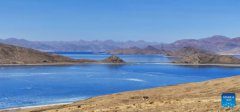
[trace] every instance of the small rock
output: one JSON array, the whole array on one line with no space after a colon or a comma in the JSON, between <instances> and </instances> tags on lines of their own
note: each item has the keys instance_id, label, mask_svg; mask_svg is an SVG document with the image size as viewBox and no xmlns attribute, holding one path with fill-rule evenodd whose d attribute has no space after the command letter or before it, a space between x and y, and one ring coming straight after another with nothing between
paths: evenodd
<instances>
[{"instance_id":1,"label":"small rock","mask_svg":"<svg viewBox=\"0 0 240 112\"><path fill-rule=\"evenodd\" d=\"M145 100L149 99L149 97L147 96L143 96L144 101Z\"/></svg>"}]
</instances>

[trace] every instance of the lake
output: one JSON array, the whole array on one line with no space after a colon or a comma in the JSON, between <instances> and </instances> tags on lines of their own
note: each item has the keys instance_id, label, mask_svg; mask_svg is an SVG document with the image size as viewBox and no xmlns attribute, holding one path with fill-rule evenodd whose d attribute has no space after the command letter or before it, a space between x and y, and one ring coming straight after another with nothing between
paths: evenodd
<instances>
[{"instance_id":1,"label":"lake","mask_svg":"<svg viewBox=\"0 0 240 112\"><path fill-rule=\"evenodd\" d=\"M161 56L119 55L120 57L133 64L122 64L118 65L104 64L84 64L76 65L42 66L0 66L0 109L8 108L41 105L59 103L65 103L85 99L91 97L119 92L149 88L184 83L203 81L211 79L220 78L237 75L240 74L240 68L209 66L186 66L180 65L158 64L159 63L170 61L169 57ZM73 53L59 52L59 54L77 59L82 58L100 60L110 56L106 54L82 53L84 52Z\"/></svg>"}]
</instances>

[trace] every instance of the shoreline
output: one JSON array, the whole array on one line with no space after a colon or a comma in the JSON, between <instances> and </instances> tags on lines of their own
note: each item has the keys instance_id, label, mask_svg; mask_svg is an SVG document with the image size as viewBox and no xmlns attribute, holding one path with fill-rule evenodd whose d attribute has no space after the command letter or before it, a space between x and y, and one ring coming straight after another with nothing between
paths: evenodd
<instances>
[{"instance_id":1,"label":"shoreline","mask_svg":"<svg viewBox=\"0 0 240 112\"><path fill-rule=\"evenodd\" d=\"M72 110L89 111L112 111L119 110L120 112L129 111L137 112L136 110L140 109L141 110L146 111L150 110L159 111L158 109L165 111L171 109L176 111L183 110L194 110L197 112L215 110L223 110L220 105L220 97L221 93L226 92L235 92L236 94L240 94L240 92L238 89L240 82L240 75L228 77L223 78L219 78L205 81L180 84L175 85L163 86L153 88L138 90L116 93L88 98L84 100L80 100L75 102L51 104L47 105L31 106L15 108L11 108L2 110L0 112L10 112L12 111L17 112L44 111L51 112L55 112L56 110L60 112L64 112ZM237 97L237 101L239 104L240 100ZM235 109L240 109L238 105ZM141 106L135 106L139 104ZM197 110L201 108L201 111ZM176 107L173 106L176 105Z\"/></svg>"},{"instance_id":2,"label":"shoreline","mask_svg":"<svg viewBox=\"0 0 240 112\"><path fill-rule=\"evenodd\" d=\"M75 65L90 64L115 64L113 65L118 64L128 64L126 63L108 63L94 62L85 62L81 63L47 63L43 64L45 63L41 64L0 64L0 66L53 66L64 65L62 66L67 65Z\"/></svg>"},{"instance_id":3,"label":"shoreline","mask_svg":"<svg viewBox=\"0 0 240 112\"><path fill-rule=\"evenodd\" d=\"M16 107L10 108L0 109L0 112L8 111L17 110L25 109L36 108L46 107L53 106L65 105L74 103L75 102L71 102L67 103L59 103L47 104L32 106L28 106ZM77 101L82 101L80 100L79 100Z\"/></svg>"},{"instance_id":4,"label":"shoreline","mask_svg":"<svg viewBox=\"0 0 240 112\"><path fill-rule=\"evenodd\" d=\"M145 62L136 62L120 63L112 63L96 62L83 62L81 63L48 63L32 64L0 64L0 68L2 66L53 66L64 65L62 66L67 65L76 65L91 64L106 65L127 65L142 64L152 64L167 65L175 65L190 66L221 66L226 67L224 66L229 67L240 67L240 64L193 64L179 63L163 62L151 62L153 63Z\"/></svg>"}]
</instances>

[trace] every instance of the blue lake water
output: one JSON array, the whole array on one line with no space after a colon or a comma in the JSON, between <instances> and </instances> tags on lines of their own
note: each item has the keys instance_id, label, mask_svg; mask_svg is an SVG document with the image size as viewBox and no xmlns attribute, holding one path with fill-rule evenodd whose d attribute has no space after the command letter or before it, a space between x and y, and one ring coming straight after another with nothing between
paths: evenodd
<instances>
[{"instance_id":1,"label":"blue lake water","mask_svg":"<svg viewBox=\"0 0 240 112\"><path fill-rule=\"evenodd\" d=\"M182 66L163 64L156 64L159 62L169 62L169 58L162 56L138 56L120 55L120 57L129 62L141 62L136 64L113 65L105 64L89 64L75 65L53 66L0 66L0 108L6 108L41 105L57 103L63 103L75 101L91 97L119 92L149 88L168 85L172 85L176 84L194 82L237 75L240 74L240 68L231 68L211 66ZM63 55L74 58L84 58L101 60L110 55L102 54L80 53L59 53Z\"/></svg>"},{"instance_id":2,"label":"blue lake water","mask_svg":"<svg viewBox=\"0 0 240 112\"><path fill-rule=\"evenodd\" d=\"M155 55L147 55L149 56L143 55L118 55L126 61L129 62L147 63L151 63L166 62L170 62L171 58L171 57L160 56L159 54L159 56ZM89 59L98 60L102 60L112 55L106 54L97 54L86 52L58 52L56 53L58 54L63 55L67 57L70 57L76 59ZM57 54L55 53L53 53L53 54Z\"/></svg>"}]
</instances>

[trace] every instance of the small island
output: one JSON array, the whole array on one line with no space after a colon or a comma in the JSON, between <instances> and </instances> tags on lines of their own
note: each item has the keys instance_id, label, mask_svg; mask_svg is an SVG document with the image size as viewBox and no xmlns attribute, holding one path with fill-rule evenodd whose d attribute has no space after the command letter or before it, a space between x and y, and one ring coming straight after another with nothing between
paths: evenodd
<instances>
[{"instance_id":1,"label":"small island","mask_svg":"<svg viewBox=\"0 0 240 112\"><path fill-rule=\"evenodd\" d=\"M113 55L109 57L108 58L101 61L99 62L106 63L116 63L121 64L122 63L126 63L124 60L114 55Z\"/></svg>"}]
</instances>

